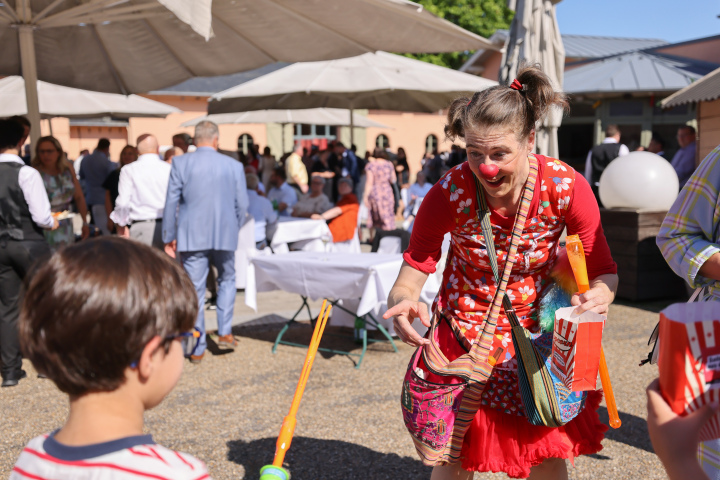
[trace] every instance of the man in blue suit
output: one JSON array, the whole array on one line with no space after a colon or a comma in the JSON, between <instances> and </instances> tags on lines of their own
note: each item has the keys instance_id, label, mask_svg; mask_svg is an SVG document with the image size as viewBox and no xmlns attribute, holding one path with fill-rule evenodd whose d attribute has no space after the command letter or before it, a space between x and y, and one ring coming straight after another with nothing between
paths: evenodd
<instances>
[{"instance_id":1,"label":"man in blue suit","mask_svg":"<svg viewBox=\"0 0 720 480\"><path fill-rule=\"evenodd\" d=\"M231 332L231 327L236 289L234 260L237 247L239 230L243 223L248 206L245 175L241 163L217 152L219 133L217 125L205 120L196 126L194 139L197 151L174 157L171 171L163 217L163 237L166 252L173 257L176 251L197 292L199 309L196 326L201 332L200 344L189 360L196 363L201 361L207 346L204 321L205 288L210 262L218 269L217 320L218 324L219 346L234 349L237 343Z\"/></svg>"}]
</instances>

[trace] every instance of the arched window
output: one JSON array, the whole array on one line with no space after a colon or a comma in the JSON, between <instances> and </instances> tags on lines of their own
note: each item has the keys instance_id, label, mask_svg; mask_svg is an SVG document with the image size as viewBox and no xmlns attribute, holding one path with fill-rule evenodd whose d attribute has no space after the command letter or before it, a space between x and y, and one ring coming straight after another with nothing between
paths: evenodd
<instances>
[{"instance_id":1,"label":"arched window","mask_svg":"<svg viewBox=\"0 0 720 480\"><path fill-rule=\"evenodd\" d=\"M438 145L438 137L433 134L431 134L426 137L425 144L425 149L426 153L431 153L435 151L437 149Z\"/></svg>"},{"instance_id":2,"label":"arched window","mask_svg":"<svg viewBox=\"0 0 720 480\"><path fill-rule=\"evenodd\" d=\"M250 134L244 133L238 137L238 151L240 151L244 154L247 155L254 142L253 138Z\"/></svg>"},{"instance_id":3,"label":"arched window","mask_svg":"<svg viewBox=\"0 0 720 480\"><path fill-rule=\"evenodd\" d=\"M376 141L375 143L376 147L381 149L385 149L389 147L389 140L388 138L385 134L381 134L376 137Z\"/></svg>"}]
</instances>

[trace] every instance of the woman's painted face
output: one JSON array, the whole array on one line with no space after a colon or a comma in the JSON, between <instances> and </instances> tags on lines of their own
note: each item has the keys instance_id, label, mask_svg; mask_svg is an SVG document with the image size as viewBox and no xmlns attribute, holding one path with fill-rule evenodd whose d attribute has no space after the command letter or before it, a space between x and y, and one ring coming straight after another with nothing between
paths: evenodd
<instances>
[{"instance_id":1,"label":"woman's painted face","mask_svg":"<svg viewBox=\"0 0 720 480\"><path fill-rule=\"evenodd\" d=\"M527 155L533 150L535 135L532 131L527 141L519 141L515 132L504 128L479 126L466 129L465 134L466 147L469 167L481 182L488 195L492 197L499 198L512 194L520 183L524 184L528 171ZM481 165L494 166L498 168L497 173L490 178L481 173ZM485 172L494 168L484 168Z\"/></svg>"},{"instance_id":2,"label":"woman's painted face","mask_svg":"<svg viewBox=\"0 0 720 480\"><path fill-rule=\"evenodd\" d=\"M47 167L51 167L55 165L58 160L60 153L52 142L46 141L39 144L38 149L38 155L39 159L43 166Z\"/></svg>"}]
</instances>

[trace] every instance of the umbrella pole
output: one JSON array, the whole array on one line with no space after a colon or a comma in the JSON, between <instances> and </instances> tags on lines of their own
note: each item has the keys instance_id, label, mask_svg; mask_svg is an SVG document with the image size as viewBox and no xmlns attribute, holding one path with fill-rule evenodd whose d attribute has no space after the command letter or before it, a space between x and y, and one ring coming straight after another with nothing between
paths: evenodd
<instances>
[{"instance_id":1,"label":"umbrella pole","mask_svg":"<svg viewBox=\"0 0 720 480\"><path fill-rule=\"evenodd\" d=\"M34 46L33 27L30 25L19 25L18 30L22 73L25 83L25 89L28 119L31 125L30 135L32 152L40 136L40 131L41 127L37 83L37 70L35 50Z\"/></svg>"},{"instance_id":2,"label":"umbrella pole","mask_svg":"<svg viewBox=\"0 0 720 480\"><path fill-rule=\"evenodd\" d=\"M350 116L350 145L347 147L350 149L354 143L354 118L352 105L349 110Z\"/></svg>"}]
</instances>

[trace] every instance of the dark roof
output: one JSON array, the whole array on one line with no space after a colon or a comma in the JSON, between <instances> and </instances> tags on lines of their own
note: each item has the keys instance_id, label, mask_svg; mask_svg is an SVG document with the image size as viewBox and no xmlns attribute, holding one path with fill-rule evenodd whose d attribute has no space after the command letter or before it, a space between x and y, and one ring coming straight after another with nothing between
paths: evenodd
<instances>
[{"instance_id":1,"label":"dark roof","mask_svg":"<svg viewBox=\"0 0 720 480\"><path fill-rule=\"evenodd\" d=\"M257 69L239 73L221 76L211 77L195 77L176 85L156 91L148 92L152 95L176 95L199 96L210 96L216 93L241 84L261 76L275 71L291 64L290 63L278 62Z\"/></svg>"},{"instance_id":2,"label":"dark roof","mask_svg":"<svg viewBox=\"0 0 720 480\"><path fill-rule=\"evenodd\" d=\"M687 58L653 53L646 51L638 51L595 60L576 63L577 67L565 72L563 87L566 92L578 94L582 93L597 94L645 92L666 92L675 91L685 87L718 67L718 64Z\"/></svg>"},{"instance_id":3,"label":"dark roof","mask_svg":"<svg viewBox=\"0 0 720 480\"><path fill-rule=\"evenodd\" d=\"M699 43L703 43L708 41L712 41L720 39L720 35L713 35L715 36L703 37L675 43L671 43L664 45L658 46L657 49L662 49L668 47L686 46Z\"/></svg>"},{"instance_id":4,"label":"dark roof","mask_svg":"<svg viewBox=\"0 0 720 480\"><path fill-rule=\"evenodd\" d=\"M660 39L611 37L561 34L565 51L566 57L585 58L600 58L627 52L668 45L667 41Z\"/></svg>"},{"instance_id":5,"label":"dark roof","mask_svg":"<svg viewBox=\"0 0 720 480\"><path fill-rule=\"evenodd\" d=\"M573 58L592 59L601 58L622 53L669 45L667 41L660 39L614 37L561 34L566 57ZM460 69L460 71L474 73L473 70L475 62L481 61L486 50L480 49L473 54ZM510 32L505 29L498 29L489 39L499 45L504 45Z\"/></svg>"}]
</instances>

